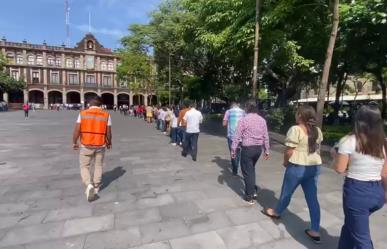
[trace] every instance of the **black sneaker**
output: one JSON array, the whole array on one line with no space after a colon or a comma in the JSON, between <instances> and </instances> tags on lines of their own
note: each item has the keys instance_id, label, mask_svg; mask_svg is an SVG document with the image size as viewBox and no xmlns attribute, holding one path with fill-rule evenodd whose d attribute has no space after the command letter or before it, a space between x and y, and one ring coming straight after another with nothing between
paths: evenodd
<instances>
[{"instance_id":1,"label":"black sneaker","mask_svg":"<svg viewBox=\"0 0 387 249\"><path fill-rule=\"evenodd\" d=\"M313 242L317 244L321 244L321 240L320 236L313 236L308 232L311 230L307 229L306 228L305 233Z\"/></svg>"}]
</instances>

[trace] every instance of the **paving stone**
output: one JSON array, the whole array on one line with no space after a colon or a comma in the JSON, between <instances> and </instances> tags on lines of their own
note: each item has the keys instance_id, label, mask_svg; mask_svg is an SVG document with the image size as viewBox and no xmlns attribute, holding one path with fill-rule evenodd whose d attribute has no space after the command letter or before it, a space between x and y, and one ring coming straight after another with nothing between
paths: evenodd
<instances>
[{"instance_id":1,"label":"paving stone","mask_svg":"<svg viewBox=\"0 0 387 249\"><path fill-rule=\"evenodd\" d=\"M241 249L259 245L273 240L269 233L266 232L259 224L255 223L221 229L216 232L222 237L222 238L229 249Z\"/></svg>"},{"instance_id":2,"label":"paving stone","mask_svg":"<svg viewBox=\"0 0 387 249\"><path fill-rule=\"evenodd\" d=\"M41 212L35 212L29 213L31 212L25 212L7 216L0 216L0 229L5 228L7 228L15 226L27 226L29 225L40 224L45 217L46 217L47 213L48 212L45 211Z\"/></svg>"},{"instance_id":3,"label":"paving stone","mask_svg":"<svg viewBox=\"0 0 387 249\"><path fill-rule=\"evenodd\" d=\"M187 248L194 249L225 249L227 248L224 242L216 232L210 232L206 233L198 234L182 238L176 239L171 240L170 242L172 249L189 249Z\"/></svg>"},{"instance_id":4,"label":"paving stone","mask_svg":"<svg viewBox=\"0 0 387 249\"><path fill-rule=\"evenodd\" d=\"M258 247L255 248L260 249L285 249L283 248L290 249L311 249L311 247L309 247L309 248L299 242L292 239L287 239L289 240L280 240L274 241ZM322 248L321 246L319 247L314 247L317 248ZM330 247L329 249L331 249Z\"/></svg>"},{"instance_id":5,"label":"paving stone","mask_svg":"<svg viewBox=\"0 0 387 249\"><path fill-rule=\"evenodd\" d=\"M116 228L120 229L125 228L131 226L136 226L151 223L155 223L161 221L161 216L159 210L156 208L149 208L151 209L138 210L120 213L116 214L115 224Z\"/></svg>"},{"instance_id":6,"label":"paving stone","mask_svg":"<svg viewBox=\"0 0 387 249\"><path fill-rule=\"evenodd\" d=\"M92 207L90 206L80 206L76 207L73 207L50 211L47 216L44 220L44 223L56 221L66 220L68 219L79 218L88 217L92 215Z\"/></svg>"},{"instance_id":7,"label":"paving stone","mask_svg":"<svg viewBox=\"0 0 387 249\"><path fill-rule=\"evenodd\" d=\"M36 243L32 244L27 244L25 248L26 249L83 249L85 238L85 236L80 236L76 237L73 237L62 239L45 242Z\"/></svg>"},{"instance_id":8,"label":"paving stone","mask_svg":"<svg viewBox=\"0 0 387 249\"><path fill-rule=\"evenodd\" d=\"M63 236L66 237L83 234L94 232L105 231L113 228L114 224L114 215L110 214L105 216L76 219L66 221L64 225L63 232Z\"/></svg>"},{"instance_id":9,"label":"paving stone","mask_svg":"<svg viewBox=\"0 0 387 249\"><path fill-rule=\"evenodd\" d=\"M63 223L52 223L48 224L43 224L37 225L18 228L13 229L7 232L0 242L0 247L25 244L42 240L55 239L60 237L63 229Z\"/></svg>"},{"instance_id":10,"label":"paving stone","mask_svg":"<svg viewBox=\"0 0 387 249\"><path fill-rule=\"evenodd\" d=\"M144 198L137 201L137 204L139 208L153 207L166 205L174 202L174 201L173 197L169 194L161 194L163 195L158 195L155 197Z\"/></svg>"},{"instance_id":11,"label":"paving stone","mask_svg":"<svg viewBox=\"0 0 387 249\"><path fill-rule=\"evenodd\" d=\"M126 201L119 201L103 203L99 203L94 205L93 214L95 216L99 216L114 213L119 213L128 211L132 211L136 209L136 207L134 204L135 200L130 200Z\"/></svg>"},{"instance_id":12,"label":"paving stone","mask_svg":"<svg viewBox=\"0 0 387 249\"><path fill-rule=\"evenodd\" d=\"M232 222L233 224L238 225L247 224L252 222L256 222L267 219L267 217L263 215L257 207L248 206L246 207L239 208L227 210L225 212L226 214Z\"/></svg>"},{"instance_id":13,"label":"paving stone","mask_svg":"<svg viewBox=\"0 0 387 249\"><path fill-rule=\"evenodd\" d=\"M220 229L226 227L228 227L232 225L230 221L226 215L222 212L214 212L212 213L200 215L196 217L185 219L185 223L190 229L193 233L199 233Z\"/></svg>"},{"instance_id":14,"label":"paving stone","mask_svg":"<svg viewBox=\"0 0 387 249\"><path fill-rule=\"evenodd\" d=\"M24 203L8 203L6 204L0 204L0 214L9 214L21 212L25 211L30 207Z\"/></svg>"},{"instance_id":15,"label":"paving stone","mask_svg":"<svg viewBox=\"0 0 387 249\"><path fill-rule=\"evenodd\" d=\"M165 241L167 242L160 242L148 244L136 247L129 248L132 249L171 249L169 242Z\"/></svg>"},{"instance_id":16,"label":"paving stone","mask_svg":"<svg viewBox=\"0 0 387 249\"><path fill-rule=\"evenodd\" d=\"M148 224L140 226L140 230L143 237L142 239L143 243L148 243L161 241L184 236L189 234L189 229L184 225L183 221L179 220L175 220L171 221Z\"/></svg>"},{"instance_id":17,"label":"paving stone","mask_svg":"<svg viewBox=\"0 0 387 249\"><path fill-rule=\"evenodd\" d=\"M161 215L164 221L165 220L177 218L182 218L184 219L197 216L203 213L197 206L195 203L189 202L182 202L180 203L174 203L167 205L159 207Z\"/></svg>"},{"instance_id":18,"label":"paving stone","mask_svg":"<svg viewBox=\"0 0 387 249\"><path fill-rule=\"evenodd\" d=\"M207 199L195 201L196 202L200 209L207 213L218 211L226 210L231 208L235 208L241 206L242 206L242 201L239 203L235 200L232 198L223 197L225 198L221 198Z\"/></svg>"},{"instance_id":19,"label":"paving stone","mask_svg":"<svg viewBox=\"0 0 387 249\"><path fill-rule=\"evenodd\" d=\"M104 232L94 233L87 236L83 249L125 249L141 244L141 236L140 231L138 227L132 227L134 228L129 228L125 230L116 230Z\"/></svg>"}]
</instances>

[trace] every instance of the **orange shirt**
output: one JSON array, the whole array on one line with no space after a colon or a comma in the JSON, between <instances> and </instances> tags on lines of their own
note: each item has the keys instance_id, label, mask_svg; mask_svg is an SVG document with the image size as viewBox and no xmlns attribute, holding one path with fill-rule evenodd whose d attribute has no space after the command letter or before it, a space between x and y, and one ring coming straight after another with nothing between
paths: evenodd
<instances>
[{"instance_id":1,"label":"orange shirt","mask_svg":"<svg viewBox=\"0 0 387 249\"><path fill-rule=\"evenodd\" d=\"M185 108L183 109L179 112L178 123L177 121L178 126L185 127L187 126L187 124L185 120L183 119L186 113L186 112L190 110L189 108Z\"/></svg>"}]
</instances>

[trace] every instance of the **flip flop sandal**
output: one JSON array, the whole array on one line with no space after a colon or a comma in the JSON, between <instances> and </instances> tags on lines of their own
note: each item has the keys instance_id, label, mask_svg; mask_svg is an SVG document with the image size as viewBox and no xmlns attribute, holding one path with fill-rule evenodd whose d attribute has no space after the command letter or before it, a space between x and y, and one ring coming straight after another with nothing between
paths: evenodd
<instances>
[{"instance_id":1,"label":"flip flop sandal","mask_svg":"<svg viewBox=\"0 0 387 249\"><path fill-rule=\"evenodd\" d=\"M321 244L321 240L320 236L313 236L308 232L311 230L307 229L306 228L305 233L313 242L317 244Z\"/></svg>"},{"instance_id":2,"label":"flip flop sandal","mask_svg":"<svg viewBox=\"0 0 387 249\"><path fill-rule=\"evenodd\" d=\"M280 219L280 216L276 215L272 215L267 212L267 209L265 209L261 211L261 213L273 219Z\"/></svg>"}]
</instances>

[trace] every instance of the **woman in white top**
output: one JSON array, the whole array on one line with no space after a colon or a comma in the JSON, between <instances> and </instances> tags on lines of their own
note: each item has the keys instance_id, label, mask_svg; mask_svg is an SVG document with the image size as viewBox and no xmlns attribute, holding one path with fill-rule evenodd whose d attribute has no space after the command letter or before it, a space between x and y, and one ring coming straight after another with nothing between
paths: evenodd
<instances>
[{"instance_id":1,"label":"woman in white top","mask_svg":"<svg viewBox=\"0 0 387 249\"><path fill-rule=\"evenodd\" d=\"M374 248L371 239L369 227L369 216L374 212L382 208L385 202L385 188L387 185L387 162L385 148L386 141L383 126L383 121L379 108L375 105L365 105L358 110L355 117L353 131L341 140L338 147L338 153L335 160L335 170L339 173L346 173L345 183L343 189L343 206L345 217L345 221L342 229L338 249L370 249Z\"/></svg>"}]
</instances>

